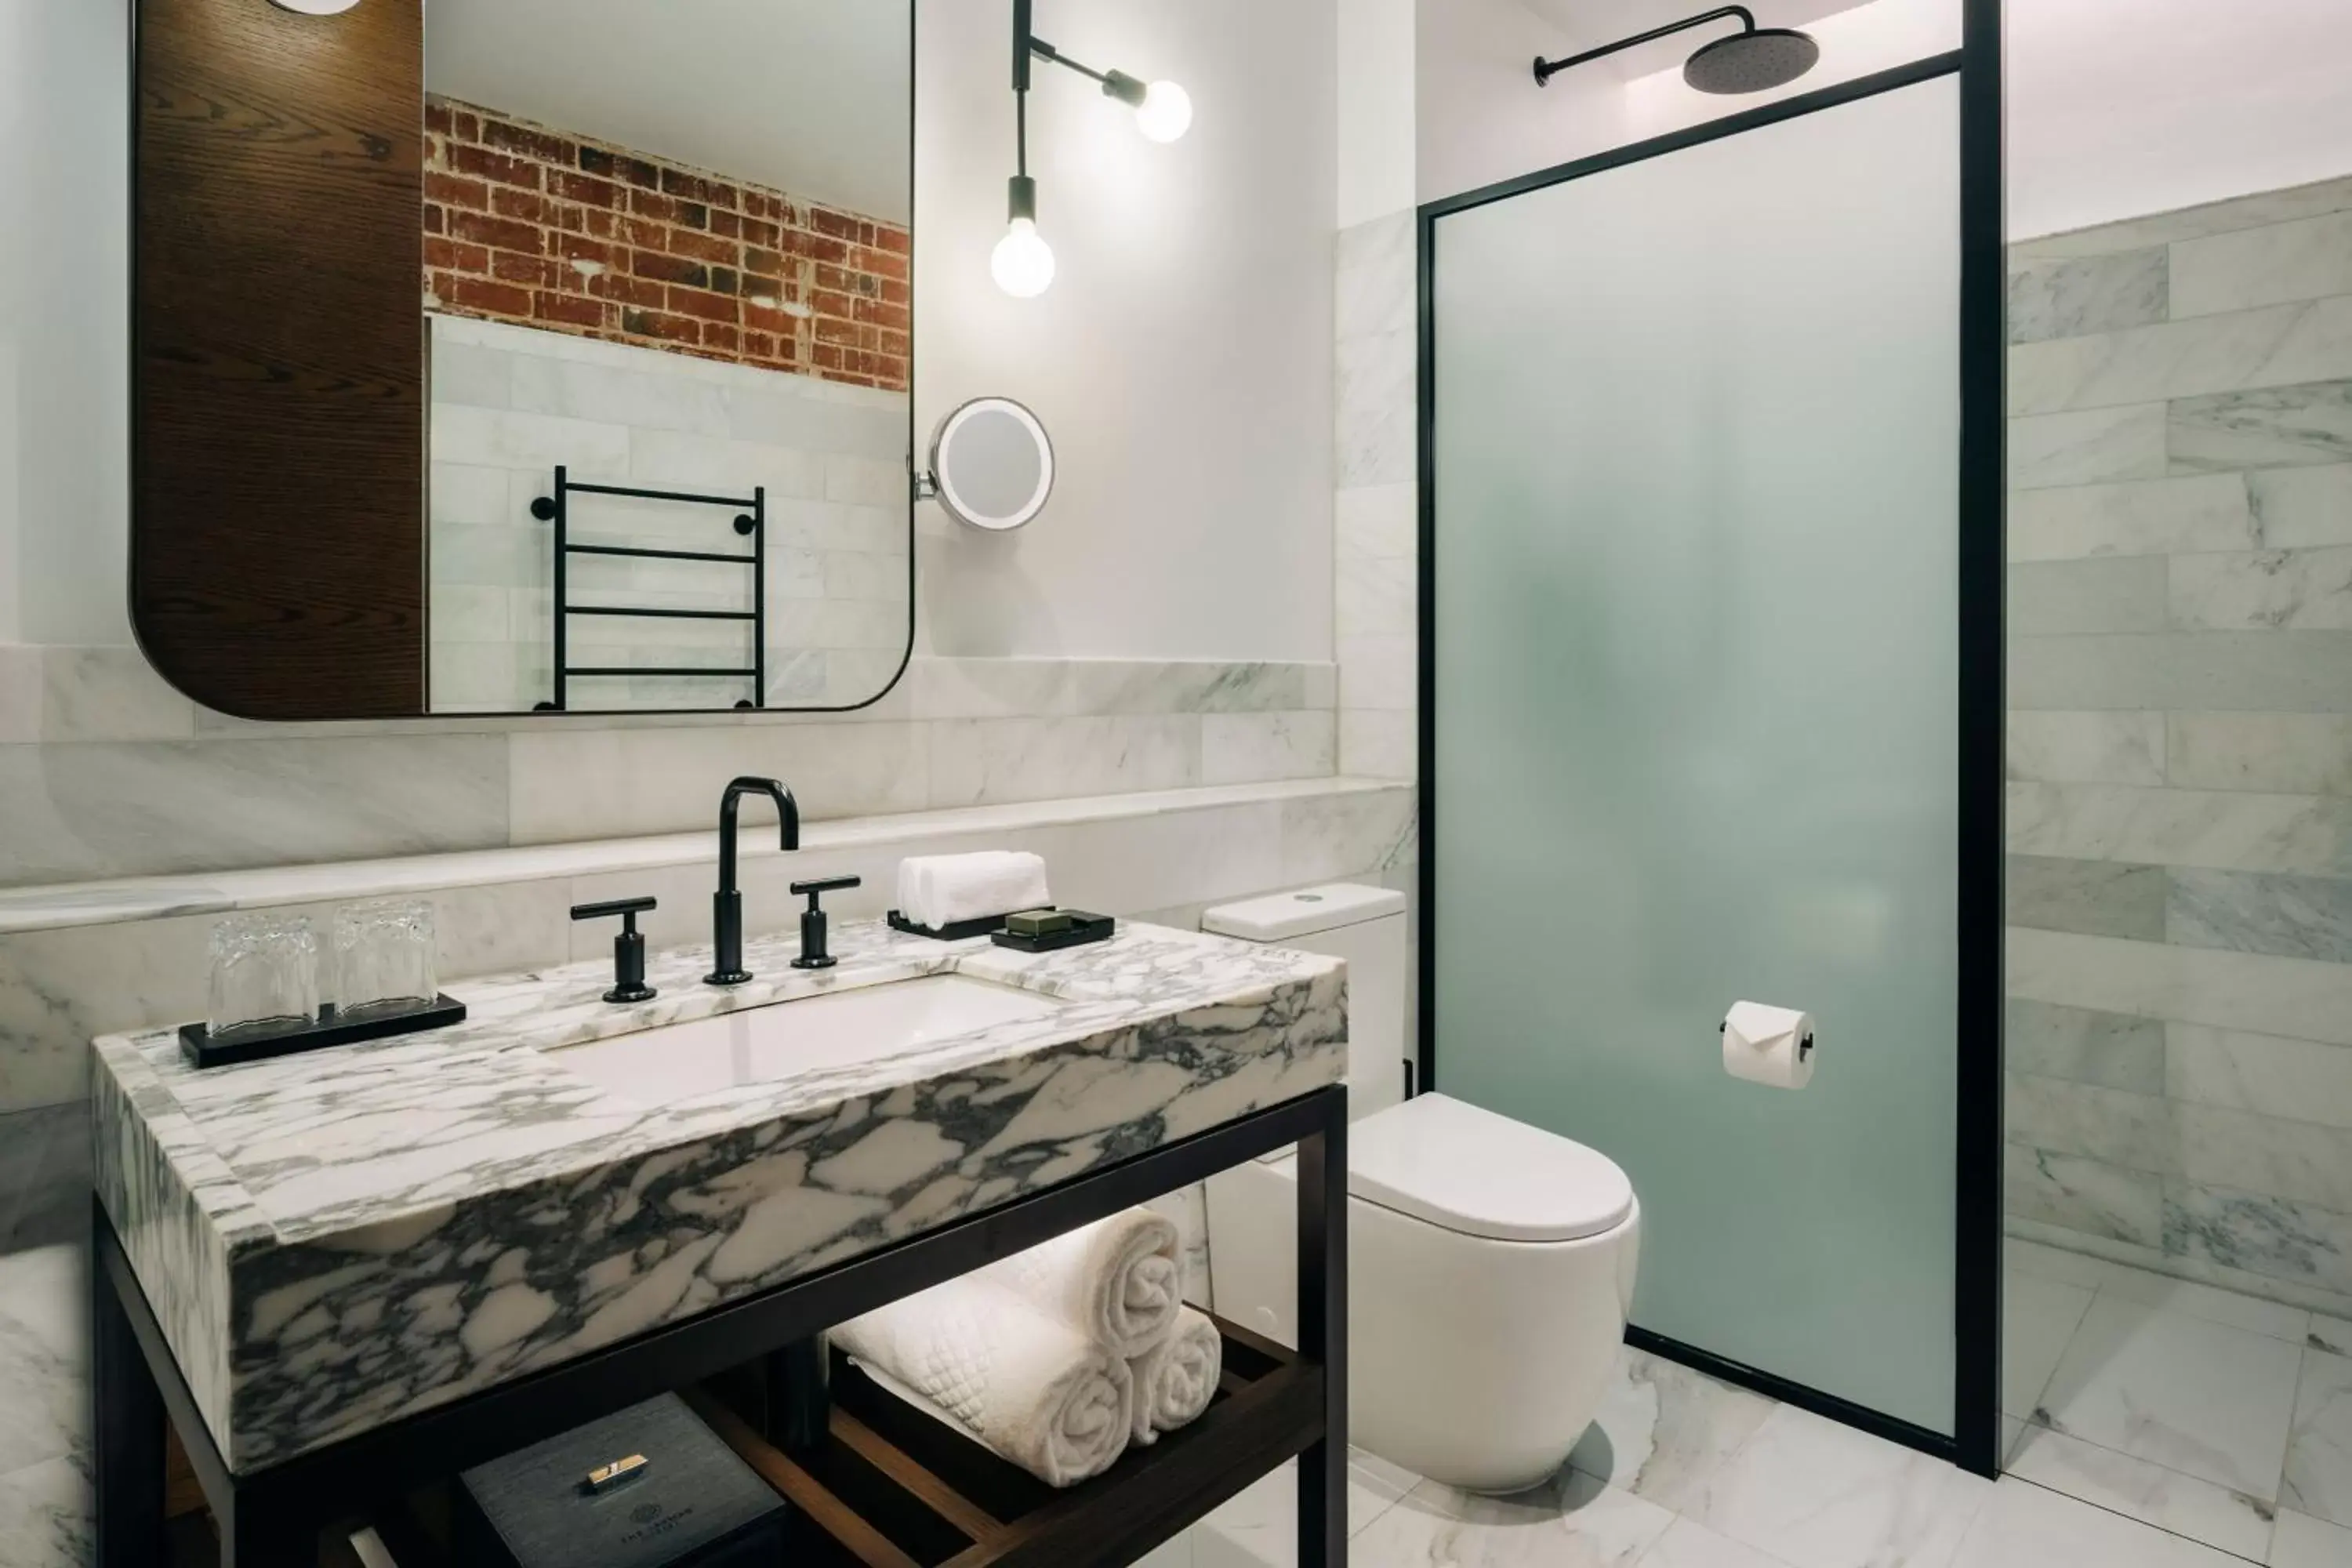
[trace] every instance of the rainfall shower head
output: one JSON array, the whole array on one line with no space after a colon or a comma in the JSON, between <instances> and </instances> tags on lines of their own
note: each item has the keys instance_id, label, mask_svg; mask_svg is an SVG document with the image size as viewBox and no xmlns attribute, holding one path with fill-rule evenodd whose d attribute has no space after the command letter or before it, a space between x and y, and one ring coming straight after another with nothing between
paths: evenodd
<instances>
[{"instance_id":1,"label":"rainfall shower head","mask_svg":"<svg viewBox=\"0 0 2352 1568\"><path fill-rule=\"evenodd\" d=\"M1819 59L1820 47L1809 35L1788 28L1759 28L1753 15L1743 5L1727 5L1570 57L1556 60L1536 59L1533 73L1539 87L1560 70L1690 28L1723 19L1737 19L1743 26L1739 33L1707 43L1689 58L1683 71L1685 82L1696 90L1716 94L1746 94L1781 86L1806 73Z\"/></svg>"},{"instance_id":2,"label":"rainfall shower head","mask_svg":"<svg viewBox=\"0 0 2352 1568\"><path fill-rule=\"evenodd\" d=\"M1743 32L1707 43L1691 56L1684 68L1685 81L1696 90L1716 94L1744 94L1782 86L1804 74L1818 61L1821 47L1809 35L1792 29L1751 27Z\"/></svg>"}]
</instances>

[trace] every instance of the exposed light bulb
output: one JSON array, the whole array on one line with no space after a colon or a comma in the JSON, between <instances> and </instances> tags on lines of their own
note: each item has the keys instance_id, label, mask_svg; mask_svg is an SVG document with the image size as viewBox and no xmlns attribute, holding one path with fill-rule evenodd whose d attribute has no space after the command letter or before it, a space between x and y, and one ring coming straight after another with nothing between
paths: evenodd
<instances>
[{"instance_id":1,"label":"exposed light bulb","mask_svg":"<svg viewBox=\"0 0 2352 1568\"><path fill-rule=\"evenodd\" d=\"M1043 293L1054 280L1056 264L1051 247L1037 231L1034 218L1016 216L992 251L991 265L993 279L1003 291L1016 298L1031 298Z\"/></svg>"},{"instance_id":2,"label":"exposed light bulb","mask_svg":"<svg viewBox=\"0 0 2352 1568\"><path fill-rule=\"evenodd\" d=\"M1185 134L1192 121L1193 109L1188 92L1175 82L1163 80L1150 83L1142 102L1136 107L1136 118L1141 132L1155 142L1174 142Z\"/></svg>"},{"instance_id":3,"label":"exposed light bulb","mask_svg":"<svg viewBox=\"0 0 2352 1568\"><path fill-rule=\"evenodd\" d=\"M271 0L279 8L305 15L320 16L337 15L349 10L358 4L358 0Z\"/></svg>"}]
</instances>

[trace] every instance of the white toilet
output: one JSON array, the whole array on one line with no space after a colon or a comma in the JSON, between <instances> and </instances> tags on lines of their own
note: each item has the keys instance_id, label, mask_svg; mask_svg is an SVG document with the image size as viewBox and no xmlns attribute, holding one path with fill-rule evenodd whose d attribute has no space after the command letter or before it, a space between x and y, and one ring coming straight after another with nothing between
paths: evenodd
<instances>
[{"instance_id":1,"label":"white toilet","mask_svg":"<svg viewBox=\"0 0 2352 1568\"><path fill-rule=\"evenodd\" d=\"M1438 1093L1402 1100L1406 946L1403 896L1386 889L1335 885L1223 906L1202 916L1205 931L1345 958L1349 993L1349 1391L1352 1441L1421 1475L1473 1490L1505 1493L1538 1483L1558 1468L1588 1426L1612 1375L1633 1288L1641 1213L1627 1177L1612 1161L1582 1145ZM1211 1178L1207 1185L1213 1306L1223 1317L1295 1344L1295 1158L1286 1152Z\"/></svg>"}]
</instances>

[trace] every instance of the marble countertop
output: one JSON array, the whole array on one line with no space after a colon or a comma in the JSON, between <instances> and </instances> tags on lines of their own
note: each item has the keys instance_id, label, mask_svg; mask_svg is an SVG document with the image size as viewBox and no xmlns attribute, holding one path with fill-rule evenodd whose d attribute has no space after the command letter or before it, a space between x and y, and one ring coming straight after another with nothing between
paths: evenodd
<instances>
[{"instance_id":1,"label":"marble countertop","mask_svg":"<svg viewBox=\"0 0 2352 1568\"><path fill-rule=\"evenodd\" d=\"M836 969L811 973L788 967L796 944L779 937L747 943L752 983L723 992L701 984L708 949L667 952L648 965L656 1000L625 1007L603 1003L610 966L596 962L450 987L470 1008L467 1023L443 1030L200 1073L185 1066L171 1030L97 1040L95 1183L217 1443L236 1468L265 1464L695 1313L1336 1081L1345 1069L1343 965L1328 958L1136 924L1102 944L1029 956L978 941L946 945L854 921L835 928ZM1057 998L1054 1013L943 1039L870 1063L817 1070L654 1107L620 1097L564 1067L558 1047L772 1003L951 972Z\"/></svg>"}]
</instances>

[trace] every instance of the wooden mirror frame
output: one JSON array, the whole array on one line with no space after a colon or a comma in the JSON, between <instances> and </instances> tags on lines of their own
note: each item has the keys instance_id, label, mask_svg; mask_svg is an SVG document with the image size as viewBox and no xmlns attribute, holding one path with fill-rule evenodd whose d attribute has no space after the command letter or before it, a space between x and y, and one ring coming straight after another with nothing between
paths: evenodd
<instances>
[{"instance_id":1,"label":"wooden mirror frame","mask_svg":"<svg viewBox=\"0 0 2352 1568\"><path fill-rule=\"evenodd\" d=\"M245 719L285 721L428 718L426 320L422 308L425 70L423 0L366 0L333 16L297 14L263 0L132 0L130 622L147 659L173 686L212 710ZM846 710L881 700L903 673L914 644L914 516L908 495L906 650L889 683L855 704L762 711Z\"/></svg>"}]
</instances>

